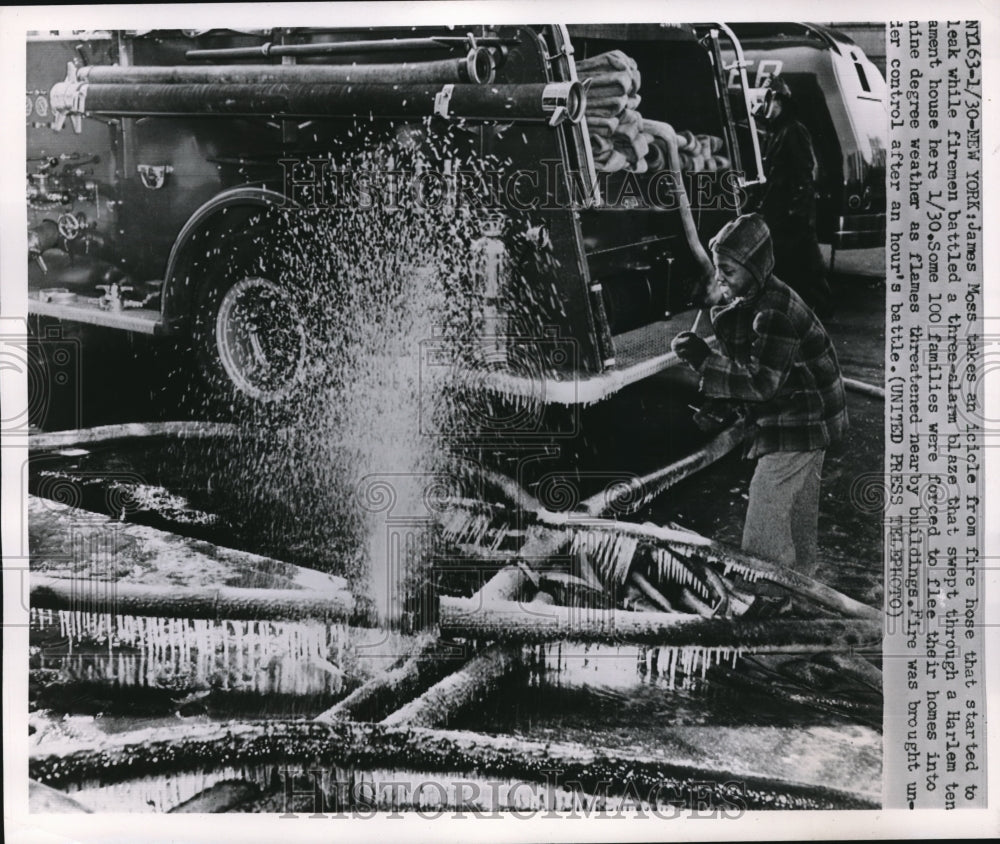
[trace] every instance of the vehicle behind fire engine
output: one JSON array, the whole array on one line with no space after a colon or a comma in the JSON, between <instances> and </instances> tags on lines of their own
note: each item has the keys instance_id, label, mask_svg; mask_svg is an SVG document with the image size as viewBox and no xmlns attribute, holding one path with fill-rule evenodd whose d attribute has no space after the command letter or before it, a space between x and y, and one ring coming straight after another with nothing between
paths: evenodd
<instances>
[{"instance_id":1,"label":"vehicle behind fire engine","mask_svg":"<svg viewBox=\"0 0 1000 844\"><path fill-rule=\"evenodd\" d=\"M821 242L830 244L834 250L883 247L886 227L885 167L888 130L885 82L879 70L849 37L831 28L813 23L733 23L745 56L746 67L742 72L751 83L751 101L761 98L766 78L780 74L793 93L799 118L810 132L819 164L817 184L817 231ZM747 119L740 108L745 99L745 82L735 67L736 52L726 44L725 58L730 69L729 82L738 121Z\"/></svg>"},{"instance_id":2,"label":"vehicle behind fire engine","mask_svg":"<svg viewBox=\"0 0 1000 844\"><path fill-rule=\"evenodd\" d=\"M677 362L668 339L692 322L691 308L711 268L703 245L740 207L761 169L752 120L738 127L721 59L719 29L650 25L348 30L102 32L29 36L26 113L28 139L29 309L33 314L134 332L187 338L203 381L223 394L263 403L289 397L300 386L313 339L304 308L310 285L291 255L315 254L302 241L318 230L296 224L310 214L364 214L356 184L345 186L344 174L435 173L434 185L450 185L463 169L482 177L451 195L474 199L474 237L454 244L455 255L496 334L494 346L502 361L483 382L505 392L563 404L592 403ZM401 258L392 271L415 284L427 268ZM321 248L348 255L351 244L332 239ZM744 76L740 72L745 112L749 110Z\"/></svg>"}]
</instances>

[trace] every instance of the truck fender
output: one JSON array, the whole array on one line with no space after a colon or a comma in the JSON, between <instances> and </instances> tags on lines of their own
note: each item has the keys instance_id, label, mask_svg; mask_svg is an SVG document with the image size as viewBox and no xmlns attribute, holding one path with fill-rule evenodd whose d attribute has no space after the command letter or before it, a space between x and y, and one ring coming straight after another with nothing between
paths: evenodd
<instances>
[{"instance_id":1,"label":"truck fender","mask_svg":"<svg viewBox=\"0 0 1000 844\"><path fill-rule=\"evenodd\" d=\"M197 288L197 281L190 276L192 267L204 246L197 243L198 235L216 224L224 212L232 208L293 207L297 204L281 193L259 186L240 186L218 194L198 208L182 227L171 249L165 271L161 310L164 328L170 333L186 330L189 326L192 305Z\"/></svg>"}]
</instances>

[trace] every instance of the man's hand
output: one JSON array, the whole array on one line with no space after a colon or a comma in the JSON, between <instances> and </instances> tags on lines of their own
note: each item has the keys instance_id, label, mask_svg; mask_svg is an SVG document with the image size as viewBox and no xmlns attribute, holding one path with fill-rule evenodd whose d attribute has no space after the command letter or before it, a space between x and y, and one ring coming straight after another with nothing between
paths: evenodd
<instances>
[{"instance_id":1,"label":"man's hand","mask_svg":"<svg viewBox=\"0 0 1000 844\"><path fill-rule=\"evenodd\" d=\"M693 421L700 430L707 433L717 433L733 424L741 414L741 406L728 400L720 399L708 399L696 411L693 417Z\"/></svg>"},{"instance_id":2,"label":"man's hand","mask_svg":"<svg viewBox=\"0 0 1000 844\"><path fill-rule=\"evenodd\" d=\"M680 358L697 370L708 356L711 351L707 343L695 334L689 331L685 331L678 334L671 342L671 348Z\"/></svg>"}]
</instances>

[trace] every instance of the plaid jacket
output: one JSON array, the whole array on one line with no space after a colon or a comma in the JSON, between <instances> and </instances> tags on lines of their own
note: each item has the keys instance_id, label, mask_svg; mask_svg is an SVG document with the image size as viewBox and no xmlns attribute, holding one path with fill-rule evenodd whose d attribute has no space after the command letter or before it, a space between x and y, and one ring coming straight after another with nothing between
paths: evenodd
<instances>
[{"instance_id":1,"label":"plaid jacket","mask_svg":"<svg viewBox=\"0 0 1000 844\"><path fill-rule=\"evenodd\" d=\"M712 352L700 367L701 389L706 396L746 402L758 427L748 456L756 457L775 451L809 451L827 447L847 430L848 424L844 390L838 361L831 340L814 314L788 286L771 275L757 296L751 300L741 300L711 309L711 320L723 354Z\"/></svg>"}]
</instances>

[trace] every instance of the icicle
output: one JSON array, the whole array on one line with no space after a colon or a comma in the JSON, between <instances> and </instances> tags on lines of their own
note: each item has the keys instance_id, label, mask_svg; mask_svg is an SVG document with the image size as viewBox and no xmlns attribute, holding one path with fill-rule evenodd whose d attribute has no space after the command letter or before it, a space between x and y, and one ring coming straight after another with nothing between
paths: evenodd
<instances>
[{"instance_id":1,"label":"icicle","mask_svg":"<svg viewBox=\"0 0 1000 844\"><path fill-rule=\"evenodd\" d=\"M260 623L256 621L252 622L250 638L248 650L248 673L250 677L251 688L256 692L260 692Z\"/></svg>"},{"instance_id":2,"label":"icicle","mask_svg":"<svg viewBox=\"0 0 1000 844\"><path fill-rule=\"evenodd\" d=\"M442 534L446 540L453 541L458 537L465 525L468 519L468 514L459 510L452 510L447 513L443 522L442 529Z\"/></svg>"},{"instance_id":3,"label":"icicle","mask_svg":"<svg viewBox=\"0 0 1000 844\"><path fill-rule=\"evenodd\" d=\"M285 661L290 661L291 670L286 673L283 669L281 676L282 687L283 691L293 694L301 694L300 690L302 667L302 661L299 655L301 647L300 640L301 628L297 626L289 626L287 634Z\"/></svg>"},{"instance_id":4,"label":"icicle","mask_svg":"<svg viewBox=\"0 0 1000 844\"><path fill-rule=\"evenodd\" d=\"M471 512L465 514L456 527L455 535L458 540L463 541L467 541L468 537L473 533L477 515Z\"/></svg>"},{"instance_id":5,"label":"icicle","mask_svg":"<svg viewBox=\"0 0 1000 844\"><path fill-rule=\"evenodd\" d=\"M165 644L163 638L163 620L154 616L151 629L152 655L152 661L154 665L154 670L158 670L162 664L164 657Z\"/></svg>"},{"instance_id":6,"label":"icicle","mask_svg":"<svg viewBox=\"0 0 1000 844\"><path fill-rule=\"evenodd\" d=\"M160 657L159 652L159 633L160 619L156 617L149 617L147 624L148 648L151 663L157 663Z\"/></svg>"},{"instance_id":7,"label":"icicle","mask_svg":"<svg viewBox=\"0 0 1000 844\"><path fill-rule=\"evenodd\" d=\"M190 622L192 630L192 639L191 652L194 664L194 674L197 679L202 680L206 678L208 667L205 660L205 656L207 649L205 646L205 631L203 625L203 620L198 619L194 619Z\"/></svg>"},{"instance_id":8,"label":"icicle","mask_svg":"<svg viewBox=\"0 0 1000 844\"><path fill-rule=\"evenodd\" d=\"M224 620L222 632L222 663L221 667L223 674L223 690L230 690L230 623Z\"/></svg>"},{"instance_id":9,"label":"icicle","mask_svg":"<svg viewBox=\"0 0 1000 844\"><path fill-rule=\"evenodd\" d=\"M207 680L215 672L217 664L216 645L216 634L219 623L213 624L207 620L203 619L198 622L196 643L198 655L199 676L203 677Z\"/></svg>"},{"instance_id":10,"label":"icicle","mask_svg":"<svg viewBox=\"0 0 1000 844\"><path fill-rule=\"evenodd\" d=\"M444 528L443 532L446 538L452 541L459 542L464 535L472 518L472 514L462 511L457 510L451 512Z\"/></svg>"},{"instance_id":11,"label":"icicle","mask_svg":"<svg viewBox=\"0 0 1000 844\"><path fill-rule=\"evenodd\" d=\"M479 516L477 520L475 538L473 544L477 545L481 545L486 534L490 526L490 519L485 516Z\"/></svg>"},{"instance_id":12,"label":"icicle","mask_svg":"<svg viewBox=\"0 0 1000 844\"><path fill-rule=\"evenodd\" d=\"M245 645L245 656L243 665L246 690L252 689L254 663L254 656L255 638L254 634L255 622L251 621L247 621L245 625L244 637Z\"/></svg>"},{"instance_id":13,"label":"icicle","mask_svg":"<svg viewBox=\"0 0 1000 844\"><path fill-rule=\"evenodd\" d=\"M613 539L610 534L606 534L600 538L598 554L599 562L603 574L606 578L610 575L609 568L610 568L609 559L612 551Z\"/></svg>"},{"instance_id":14,"label":"icicle","mask_svg":"<svg viewBox=\"0 0 1000 844\"><path fill-rule=\"evenodd\" d=\"M186 619L178 619L176 626L178 641L177 657L176 662L178 670L182 671L190 669L190 640L189 636L190 626L190 620Z\"/></svg>"},{"instance_id":15,"label":"icicle","mask_svg":"<svg viewBox=\"0 0 1000 844\"><path fill-rule=\"evenodd\" d=\"M175 635L176 623L176 619L164 619L163 629L164 643L163 661L172 670L177 660L177 652L179 649L177 643L177 639Z\"/></svg>"},{"instance_id":16,"label":"icicle","mask_svg":"<svg viewBox=\"0 0 1000 844\"><path fill-rule=\"evenodd\" d=\"M184 624L185 638L184 640L185 664L190 667L197 677L197 651L196 647L197 625L195 619L185 619Z\"/></svg>"},{"instance_id":17,"label":"icicle","mask_svg":"<svg viewBox=\"0 0 1000 844\"><path fill-rule=\"evenodd\" d=\"M154 649L154 677L158 677L162 675L163 666L165 662L167 645L165 630L165 620L156 616L153 633Z\"/></svg>"},{"instance_id":18,"label":"icicle","mask_svg":"<svg viewBox=\"0 0 1000 844\"><path fill-rule=\"evenodd\" d=\"M171 622L171 640L174 644L173 656L171 664L177 672L181 671L186 662L186 633L187 621L180 619L173 619Z\"/></svg>"},{"instance_id":19,"label":"icicle","mask_svg":"<svg viewBox=\"0 0 1000 844\"><path fill-rule=\"evenodd\" d=\"M477 528L474 544L478 545L482 544L484 538L490 526L490 520L488 516L479 515L476 526Z\"/></svg>"},{"instance_id":20,"label":"icicle","mask_svg":"<svg viewBox=\"0 0 1000 844\"><path fill-rule=\"evenodd\" d=\"M314 647L321 647L320 637L316 633L324 633L326 637L330 636L330 631L318 631L305 628L299 630L297 634L297 648L295 658L295 667L294 674L296 691L300 694L306 692L310 687L310 675L307 670L310 663L310 654Z\"/></svg>"},{"instance_id":21,"label":"icicle","mask_svg":"<svg viewBox=\"0 0 1000 844\"><path fill-rule=\"evenodd\" d=\"M470 539L474 534L475 530L475 524L477 518L475 514L470 513L460 526L456 534L457 540L462 543L468 543Z\"/></svg>"},{"instance_id":22,"label":"icicle","mask_svg":"<svg viewBox=\"0 0 1000 844\"><path fill-rule=\"evenodd\" d=\"M599 540L597 553L598 565L604 579L609 579L611 574L610 570L609 560L611 549L610 547L612 543L607 535Z\"/></svg>"},{"instance_id":23,"label":"icicle","mask_svg":"<svg viewBox=\"0 0 1000 844\"><path fill-rule=\"evenodd\" d=\"M243 662L244 632L245 622L233 622L234 629L234 639L233 643L234 653L234 673L237 680L237 688L242 687L243 679Z\"/></svg>"}]
</instances>

